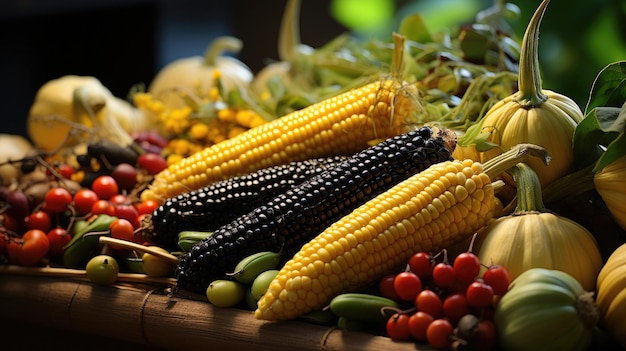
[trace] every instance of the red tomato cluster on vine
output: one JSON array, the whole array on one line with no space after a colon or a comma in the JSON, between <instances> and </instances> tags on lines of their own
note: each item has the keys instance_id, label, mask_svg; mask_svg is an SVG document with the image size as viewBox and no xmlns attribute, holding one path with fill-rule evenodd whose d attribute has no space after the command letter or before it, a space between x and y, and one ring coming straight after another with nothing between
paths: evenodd
<instances>
[{"instance_id":1,"label":"red tomato cluster on vine","mask_svg":"<svg viewBox=\"0 0 626 351\"><path fill-rule=\"evenodd\" d=\"M496 265L484 266L477 256L469 250L456 256L452 263L448 262L447 254L445 250L434 256L427 252L417 252L410 257L404 271L386 275L379 282L379 294L396 301L405 308L389 318L386 324L387 335L394 340L413 340L426 343L435 348L444 349L461 342L466 350L491 350L496 342L496 331L492 318L496 299L507 292L510 282L510 277L506 268Z\"/></svg>"},{"instance_id":2,"label":"red tomato cluster on vine","mask_svg":"<svg viewBox=\"0 0 626 351\"><path fill-rule=\"evenodd\" d=\"M62 256L64 248L72 239L71 233L72 226L77 220L100 214L106 214L117 217L116 225L110 229L112 237L139 242L143 241L134 235L136 230L141 226L142 218L157 209L158 203L152 200L141 201L133 190L139 185L140 173L152 175L166 167L165 159L159 155L146 153L140 156L136 166L124 163L116 164L108 173L100 174L85 185L79 187L65 186L77 172L66 164L47 165L45 175L51 179L49 188L39 201L28 196L22 191L4 186L0 186L0 258L11 264L26 266L32 266L57 260Z\"/></svg>"}]
</instances>

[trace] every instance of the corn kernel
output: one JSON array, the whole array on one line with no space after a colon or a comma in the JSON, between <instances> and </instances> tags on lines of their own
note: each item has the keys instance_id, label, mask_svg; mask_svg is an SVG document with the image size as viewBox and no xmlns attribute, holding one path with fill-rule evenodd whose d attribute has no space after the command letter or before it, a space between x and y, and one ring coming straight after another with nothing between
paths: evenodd
<instances>
[{"instance_id":1,"label":"corn kernel","mask_svg":"<svg viewBox=\"0 0 626 351\"><path fill-rule=\"evenodd\" d=\"M224 155L225 151L241 145L236 154L230 154L230 158L245 158L246 162L242 167L248 172L287 162L335 154L350 154L362 150L371 139L390 137L404 131L394 126L390 114L399 112L388 108L393 103L400 107L405 99L415 100L417 95L397 94L398 89L406 89L397 82L390 80L374 82L267 122L256 119L259 125L231 138L223 137L214 139L212 145L202 150L199 158L205 160L206 169L224 168L219 171L209 171L202 177L202 181L191 182L190 174L183 172L183 164L173 164L170 170L156 175L148 189L140 194L143 200L153 198L158 201L177 195L180 189L193 190L219 180L235 175L234 170L230 170L224 165L226 157L211 157L211 155ZM166 122L168 131L183 132L188 126L180 123ZM218 98L219 92L212 88L208 97ZM265 146L274 140L276 149L269 149ZM368 115L371 106L376 113ZM169 115L175 115L176 111L171 111ZM165 120L177 119L170 116ZM331 113L336 110L340 113Z\"/></svg>"}]
</instances>

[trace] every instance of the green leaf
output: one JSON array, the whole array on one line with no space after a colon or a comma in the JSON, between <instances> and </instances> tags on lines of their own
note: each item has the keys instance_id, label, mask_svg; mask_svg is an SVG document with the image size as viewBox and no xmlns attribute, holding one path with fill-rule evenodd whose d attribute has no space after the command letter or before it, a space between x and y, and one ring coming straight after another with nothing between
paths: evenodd
<instances>
[{"instance_id":1,"label":"green leaf","mask_svg":"<svg viewBox=\"0 0 626 351\"><path fill-rule=\"evenodd\" d=\"M621 107L626 100L626 61L619 61L608 65L598 74L593 84L588 102L585 111L586 115L596 107Z\"/></svg>"},{"instance_id":2,"label":"green leaf","mask_svg":"<svg viewBox=\"0 0 626 351\"><path fill-rule=\"evenodd\" d=\"M578 170L593 164L593 172L597 172L620 157L626 154L626 137L624 136L626 128L626 61L618 61L608 65L598 73L592 87L587 105L585 109L585 117L576 128L573 139L574 167Z\"/></svg>"},{"instance_id":3,"label":"green leaf","mask_svg":"<svg viewBox=\"0 0 626 351\"><path fill-rule=\"evenodd\" d=\"M587 114L577 127L574 134L573 144L573 148L575 164L576 169L581 169L595 162L594 172L598 171L618 158L626 154L626 139L624 136L626 125L626 103L623 103L622 108L610 107L596 107Z\"/></svg>"},{"instance_id":4,"label":"green leaf","mask_svg":"<svg viewBox=\"0 0 626 351\"><path fill-rule=\"evenodd\" d=\"M597 172L626 154L626 138L625 134L626 118L626 104L625 102L620 110L617 117L607 130L607 136L611 135L615 136L610 143L607 144L606 150L600 157L595 166L593 171Z\"/></svg>"},{"instance_id":5,"label":"green leaf","mask_svg":"<svg viewBox=\"0 0 626 351\"><path fill-rule=\"evenodd\" d=\"M421 15L417 13L406 16L403 19L399 27L399 34L403 35L406 39L412 41L420 43L426 43L433 42L433 39Z\"/></svg>"},{"instance_id":6,"label":"green leaf","mask_svg":"<svg viewBox=\"0 0 626 351\"><path fill-rule=\"evenodd\" d=\"M477 122L473 124L466 130L465 134L458 139L458 145L462 147L469 146L474 146L478 152L482 152L487 151L499 145L487 141L491 133L486 132L482 132L482 123Z\"/></svg>"}]
</instances>

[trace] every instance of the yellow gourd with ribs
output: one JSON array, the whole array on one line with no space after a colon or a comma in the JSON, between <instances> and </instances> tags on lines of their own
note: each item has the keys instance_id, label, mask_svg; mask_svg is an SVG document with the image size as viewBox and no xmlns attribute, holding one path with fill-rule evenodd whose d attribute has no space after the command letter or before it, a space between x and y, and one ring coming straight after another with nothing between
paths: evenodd
<instances>
[{"instance_id":1,"label":"yellow gourd with ribs","mask_svg":"<svg viewBox=\"0 0 626 351\"><path fill-rule=\"evenodd\" d=\"M537 172L542 186L546 185L571 171L573 160L572 142L575 128L584 116L579 106L571 98L556 92L542 89L538 57L538 42L540 22L550 0L544 0L539 6L530 21L523 38L519 64L518 91L496 103L486 114L480 122L481 132L488 135L486 142L497 145L482 153L481 158L483 162L518 144L529 143L544 147L553 158L548 166L536 160L529 161L531 167Z\"/></svg>"},{"instance_id":2,"label":"yellow gourd with ribs","mask_svg":"<svg viewBox=\"0 0 626 351\"><path fill-rule=\"evenodd\" d=\"M624 184L624 179L626 179L626 154L603 168L594 174L593 179L595 188L602 198L613 218L622 229L626 230L626 190Z\"/></svg>"},{"instance_id":3,"label":"yellow gourd with ribs","mask_svg":"<svg viewBox=\"0 0 626 351\"><path fill-rule=\"evenodd\" d=\"M61 147L70 147L77 144L87 142L92 138L104 138L127 146L132 140L129 134L135 131L149 130L154 127L154 123L149 116L126 101L113 95L98 79L92 76L65 75L47 82L40 87L30 108L27 120L27 129L28 135L35 147L45 151L54 151Z\"/></svg>"},{"instance_id":4,"label":"yellow gourd with ribs","mask_svg":"<svg viewBox=\"0 0 626 351\"><path fill-rule=\"evenodd\" d=\"M601 323L622 347L626 348L626 307L626 244L622 244L612 252L597 277L597 292L596 301L601 317Z\"/></svg>"},{"instance_id":5,"label":"yellow gourd with ribs","mask_svg":"<svg viewBox=\"0 0 626 351\"><path fill-rule=\"evenodd\" d=\"M541 190L536 172L525 163L521 163L511 170L517 189L517 205L513 213L500 217L481 230L475 244L481 262L499 265L507 269L513 280L525 271L532 268L556 269L567 273L578 281L588 292L594 290L598 273L602 267L602 258L599 246L593 234L583 226L544 207Z\"/></svg>"}]
</instances>

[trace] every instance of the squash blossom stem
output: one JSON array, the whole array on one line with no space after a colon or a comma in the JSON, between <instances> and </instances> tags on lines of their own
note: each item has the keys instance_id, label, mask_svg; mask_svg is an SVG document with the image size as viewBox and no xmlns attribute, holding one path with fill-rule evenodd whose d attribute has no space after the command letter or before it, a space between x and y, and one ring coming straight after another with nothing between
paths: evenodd
<instances>
[{"instance_id":1,"label":"squash blossom stem","mask_svg":"<svg viewBox=\"0 0 626 351\"><path fill-rule=\"evenodd\" d=\"M538 55L538 44L540 24L548 4L550 0L544 0L531 18L528 28L523 37L519 62L519 67L518 90L516 100L524 109L530 109L538 106L542 103L547 100L547 96L542 93L542 86Z\"/></svg>"},{"instance_id":2,"label":"squash blossom stem","mask_svg":"<svg viewBox=\"0 0 626 351\"><path fill-rule=\"evenodd\" d=\"M538 176L530 166L524 163L520 163L510 170L514 178L518 188L517 197L517 205L514 214L524 214L530 212L543 212L547 211L544 205L542 197L542 191Z\"/></svg>"}]
</instances>

